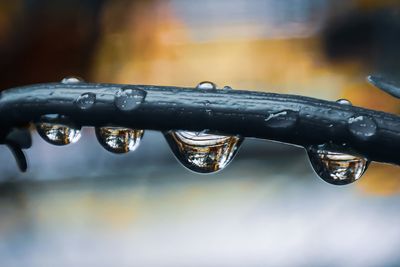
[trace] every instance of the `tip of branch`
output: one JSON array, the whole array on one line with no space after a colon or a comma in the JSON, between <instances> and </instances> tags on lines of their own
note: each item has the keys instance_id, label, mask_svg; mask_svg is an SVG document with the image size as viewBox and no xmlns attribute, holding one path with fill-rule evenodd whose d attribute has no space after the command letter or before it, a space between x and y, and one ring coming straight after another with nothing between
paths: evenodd
<instances>
[{"instance_id":1,"label":"tip of branch","mask_svg":"<svg viewBox=\"0 0 400 267\"><path fill-rule=\"evenodd\" d=\"M400 81L394 81L394 80L387 77L385 77L381 75L369 75L367 78L368 82L390 95L396 98L400 98Z\"/></svg>"}]
</instances>

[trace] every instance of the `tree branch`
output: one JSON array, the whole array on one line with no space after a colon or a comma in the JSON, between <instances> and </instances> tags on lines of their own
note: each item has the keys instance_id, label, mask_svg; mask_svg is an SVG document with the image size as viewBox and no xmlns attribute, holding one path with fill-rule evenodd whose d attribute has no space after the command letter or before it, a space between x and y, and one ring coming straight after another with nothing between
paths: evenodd
<instances>
[{"instance_id":1,"label":"tree branch","mask_svg":"<svg viewBox=\"0 0 400 267\"><path fill-rule=\"evenodd\" d=\"M16 127L33 122L39 122L42 115L49 114L65 115L74 123L81 126L102 126L109 125L124 126L132 128L165 131L176 129L195 131L207 129L223 134L237 134L247 137L262 138L307 147L311 145L330 143L347 151L351 151L364 156L373 161L391 163L400 165L400 116L339 103L300 96L225 89L200 89L142 85L98 84L79 82L67 84L63 83L38 84L4 90L0 100L0 122L5 133Z\"/></svg>"}]
</instances>

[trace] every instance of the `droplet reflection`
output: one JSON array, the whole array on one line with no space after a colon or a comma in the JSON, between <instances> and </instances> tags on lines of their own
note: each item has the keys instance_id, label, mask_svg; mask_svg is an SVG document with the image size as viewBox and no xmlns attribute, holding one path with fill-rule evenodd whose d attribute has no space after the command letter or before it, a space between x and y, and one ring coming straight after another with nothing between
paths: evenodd
<instances>
[{"instance_id":1,"label":"droplet reflection","mask_svg":"<svg viewBox=\"0 0 400 267\"><path fill-rule=\"evenodd\" d=\"M369 165L369 161L363 157L347 154L334 151L328 149L326 145L322 145L320 146L315 146L310 148L308 152L309 158L312 166L317 174L325 181L331 184L336 185L346 185L354 182L360 178L364 173Z\"/></svg>"},{"instance_id":2,"label":"droplet reflection","mask_svg":"<svg viewBox=\"0 0 400 267\"><path fill-rule=\"evenodd\" d=\"M37 131L43 139L51 144L61 146L76 142L80 139L81 135L80 128L75 128L67 125L50 123L44 122L36 124Z\"/></svg>"},{"instance_id":3,"label":"droplet reflection","mask_svg":"<svg viewBox=\"0 0 400 267\"><path fill-rule=\"evenodd\" d=\"M130 151L134 151L139 145L144 133L144 130L140 130L118 127L101 127L96 129L96 135L99 142L105 149L113 153L121 154L122 153L126 153Z\"/></svg>"},{"instance_id":4,"label":"droplet reflection","mask_svg":"<svg viewBox=\"0 0 400 267\"><path fill-rule=\"evenodd\" d=\"M193 171L201 173L212 173L223 169L229 164L236 154L243 140L243 138L239 136L227 136L210 134L206 133L207 131L196 132L186 131L169 131L164 134L167 141L176 157L184 166ZM200 89L214 90L217 88L216 84L208 81L205 81L198 84L195 88ZM204 103L206 114L212 116L212 110L210 107L211 103L206 99Z\"/></svg>"},{"instance_id":5,"label":"droplet reflection","mask_svg":"<svg viewBox=\"0 0 400 267\"><path fill-rule=\"evenodd\" d=\"M201 173L210 173L218 171L224 168L229 164L236 154L242 141L242 138L237 136L225 136L209 134L199 132L179 131L174 132L172 131L165 134L166 139L176 157L184 166L193 171Z\"/></svg>"}]
</instances>

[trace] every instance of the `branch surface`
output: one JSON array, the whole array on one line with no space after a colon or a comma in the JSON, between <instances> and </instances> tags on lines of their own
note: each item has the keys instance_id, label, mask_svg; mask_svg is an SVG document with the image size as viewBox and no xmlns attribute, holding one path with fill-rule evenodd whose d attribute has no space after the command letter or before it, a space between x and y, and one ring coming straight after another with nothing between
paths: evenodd
<instances>
[{"instance_id":1,"label":"branch surface","mask_svg":"<svg viewBox=\"0 0 400 267\"><path fill-rule=\"evenodd\" d=\"M57 114L66 116L73 123L80 126L103 126L110 125L164 131L180 129L181 130L201 131L208 129L221 134L238 134L244 136L272 140L307 147L311 145L330 143L335 146L365 156L370 160L400 165L400 117L396 115L329 101L300 96L227 89L201 89L143 85L99 84L79 82L70 84L58 83L39 84L9 89L2 92L0 102L0 122L6 132L19 126L42 121L40 116L48 114Z\"/></svg>"}]
</instances>

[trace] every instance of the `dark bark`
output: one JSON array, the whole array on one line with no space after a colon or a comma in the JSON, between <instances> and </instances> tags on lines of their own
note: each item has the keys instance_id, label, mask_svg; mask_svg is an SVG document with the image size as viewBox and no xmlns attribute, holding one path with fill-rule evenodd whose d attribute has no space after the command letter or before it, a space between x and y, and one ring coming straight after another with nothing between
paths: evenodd
<instances>
[{"instance_id":1,"label":"dark bark","mask_svg":"<svg viewBox=\"0 0 400 267\"><path fill-rule=\"evenodd\" d=\"M3 91L0 101L0 122L4 129L10 129L33 122L39 122L44 114L59 114L69 118L70 122L80 126L103 126L107 125L124 126L132 128L164 131L175 129L198 131L209 129L216 133L227 134L237 134L247 137L266 139L307 147L311 145L330 143L336 147L362 155L373 161L400 164L400 116L339 103L300 96L225 89L200 89L158 86L79 83L70 84L56 83L48 83L15 88Z\"/></svg>"}]
</instances>

